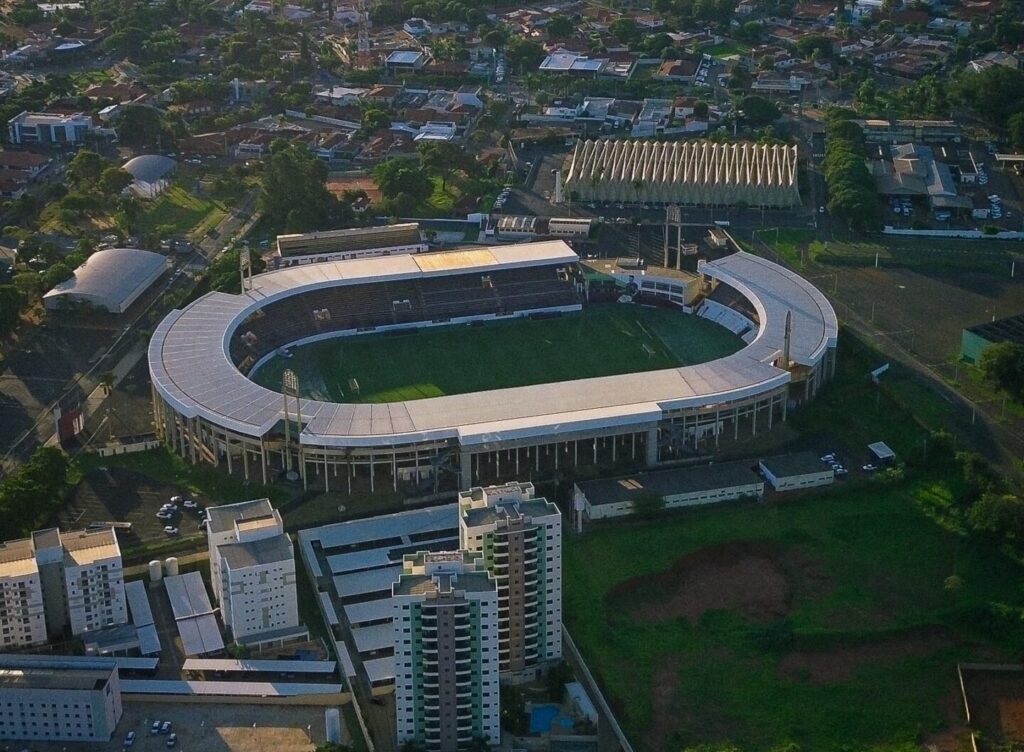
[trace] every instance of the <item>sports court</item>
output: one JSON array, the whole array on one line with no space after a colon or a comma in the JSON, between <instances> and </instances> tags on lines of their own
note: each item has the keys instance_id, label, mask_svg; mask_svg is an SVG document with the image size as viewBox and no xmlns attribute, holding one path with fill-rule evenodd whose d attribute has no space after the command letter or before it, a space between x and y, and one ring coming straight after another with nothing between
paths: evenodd
<instances>
[{"instance_id":1,"label":"sports court","mask_svg":"<svg viewBox=\"0 0 1024 752\"><path fill-rule=\"evenodd\" d=\"M716 323L678 311L629 305L612 304L588 307L581 311L552 318L524 319L340 338L292 349L292 358L275 357L258 371L253 380L270 389L280 389L282 371L289 368L297 374L303 395L328 401L354 403L403 401L489 390L647 371L698 364L730 355L744 346L742 339Z\"/></svg>"}]
</instances>

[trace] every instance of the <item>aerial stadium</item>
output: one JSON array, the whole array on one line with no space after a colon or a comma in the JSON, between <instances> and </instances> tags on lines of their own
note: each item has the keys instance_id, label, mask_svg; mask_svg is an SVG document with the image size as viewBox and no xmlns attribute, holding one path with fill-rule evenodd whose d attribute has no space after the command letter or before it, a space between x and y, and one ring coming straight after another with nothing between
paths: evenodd
<instances>
[{"instance_id":1,"label":"aerial stadium","mask_svg":"<svg viewBox=\"0 0 1024 752\"><path fill-rule=\"evenodd\" d=\"M696 141L665 142L646 140L588 140L578 142L567 163L561 195L578 201L608 203L701 206L732 206L743 204L754 207L785 208L800 205L796 146Z\"/></svg>"},{"instance_id":2,"label":"aerial stadium","mask_svg":"<svg viewBox=\"0 0 1024 752\"><path fill-rule=\"evenodd\" d=\"M264 482L281 474L337 492L354 488L434 491L514 478L546 478L580 467L649 466L697 454L711 454L742 436L768 430L792 408L813 397L834 371L838 327L833 308L812 284L787 269L742 251L700 264L696 274L646 265L636 259L581 259L561 240L486 248L333 261L285 268L243 279L242 294L209 293L169 315L155 328L148 354L156 427L162 440L189 461L211 463Z\"/></svg>"}]
</instances>

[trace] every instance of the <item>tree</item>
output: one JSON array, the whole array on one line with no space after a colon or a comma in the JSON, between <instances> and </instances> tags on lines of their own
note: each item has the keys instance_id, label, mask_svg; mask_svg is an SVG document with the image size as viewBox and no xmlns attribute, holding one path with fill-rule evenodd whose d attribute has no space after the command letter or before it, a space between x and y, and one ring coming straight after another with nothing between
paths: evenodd
<instances>
[{"instance_id":1,"label":"tree","mask_svg":"<svg viewBox=\"0 0 1024 752\"><path fill-rule=\"evenodd\" d=\"M92 150L83 148L78 151L68 164L66 174L70 181L74 183L95 183L99 178L107 164L101 156Z\"/></svg>"},{"instance_id":2,"label":"tree","mask_svg":"<svg viewBox=\"0 0 1024 752\"><path fill-rule=\"evenodd\" d=\"M153 107L140 105L130 105L123 108L114 121L115 128L122 143L138 146L171 146L171 142L163 143L165 137L163 120L161 112Z\"/></svg>"},{"instance_id":3,"label":"tree","mask_svg":"<svg viewBox=\"0 0 1024 752\"><path fill-rule=\"evenodd\" d=\"M521 689L514 685L500 685L500 720L502 728L514 735L520 736L525 734L529 727L524 698Z\"/></svg>"},{"instance_id":4,"label":"tree","mask_svg":"<svg viewBox=\"0 0 1024 752\"><path fill-rule=\"evenodd\" d=\"M1008 341L990 345L983 350L978 362L978 365L986 380L1004 391L1017 401L1024 401L1024 346Z\"/></svg>"},{"instance_id":5,"label":"tree","mask_svg":"<svg viewBox=\"0 0 1024 752\"><path fill-rule=\"evenodd\" d=\"M0 528L10 537L20 537L51 522L63 502L68 483L68 457L57 447L39 447L28 461L0 482Z\"/></svg>"},{"instance_id":6,"label":"tree","mask_svg":"<svg viewBox=\"0 0 1024 752\"><path fill-rule=\"evenodd\" d=\"M323 162L315 158L309 150L303 146L277 140L271 146L271 152L264 165L259 200L260 207L268 221L274 226L289 232L301 232L341 225L350 225L353 219L350 208L339 203L326 187L327 170Z\"/></svg>"},{"instance_id":7,"label":"tree","mask_svg":"<svg viewBox=\"0 0 1024 752\"><path fill-rule=\"evenodd\" d=\"M416 204L426 200L431 194L433 190L433 186L429 178L418 166L416 162L403 158L394 158L385 161L378 165L374 172L374 178L384 198L395 200L402 196L407 197L401 201L411 200Z\"/></svg>"},{"instance_id":8,"label":"tree","mask_svg":"<svg viewBox=\"0 0 1024 752\"><path fill-rule=\"evenodd\" d=\"M496 49L503 49L508 41L508 34L507 29L503 26L496 26L485 33L482 38L485 43Z\"/></svg>"},{"instance_id":9,"label":"tree","mask_svg":"<svg viewBox=\"0 0 1024 752\"><path fill-rule=\"evenodd\" d=\"M1017 149L1024 149L1024 112L1019 112L1009 117L1007 123L1007 127L1012 145Z\"/></svg>"},{"instance_id":10,"label":"tree","mask_svg":"<svg viewBox=\"0 0 1024 752\"><path fill-rule=\"evenodd\" d=\"M25 302L25 295L13 284L0 285L0 337L5 336L14 330L18 322L21 310Z\"/></svg>"},{"instance_id":11,"label":"tree","mask_svg":"<svg viewBox=\"0 0 1024 752\"><path fill-rule=\"evenodd\" d=\"M565 685L575 680L572 670L564 660L550 668L545 676L545 685L548 701L554 703L560 703L565 693Z\"/></svg>"},{"instance_id":12,"label":"tree","mask_svg":"<svg viewBox=\"0 0 1024 752\"><path fill-rule=\"evenodd\" d=\"M654 515L661 511L665 508L665 501L663 497L651 491L645 490L639 493L634 499L632 503L632 509L635 514L642 517L649 517Z\"/></svg>"},{"instance_id":13,"label":"tree","mask_svg":"<svg viewBox=\"0 0 1024 752\"><path fill-rule=\"evenodd\" d=\"M460 170L465 159L465 155L461 148L449 142L428 142L419 143L418 150L421 165L427 172L440 176L442 183L442 191L446 188L447 180L455 170Z\"/></svg>"},{"instance_id":14,"label":"tree","mask_svg":"<svg viewBox=\"0 0 1024 752\"><path fill-rule=\"evenodd\" d=\"M509 42L507 48L507 56L511 67L521 73L527 70L534 70L544 58L544 47L538 42L522 36L515 36Z\"/></svg>"},{"instance_id":15,"label":"tree","mask_svg":"<svg viewBox=\"0 0 1024 752\"><path fill-rule=\"evenodd\" d=\"M126 188L133 183L134 179L132 175L125 170L119 167L110 166L104 170L99 179L97 187L103 193L109 195L119 194Z\"/></svg>"},{"instance_id":16,"label":"tree","mask_svg":"<svg viewBox=\"0 0 1024 752\"><path fill-rule=\"evenodd\" d=\"M756 127L767 125L778 119L779 111L776 105L768 99L755 95L750 95L743 98L739 104L746 122Z\"/></svg>"},{"instance_id":17,"label":"tree","mask_svg":"<svg viewBox=\"0 0 1024 752\"><path fill-rule=\"evenodd\" d=\"M546 27L547 34L551 38L557 39L569 37L576 33L576 28L572 21L568 16L557 14L551 17Z\"/></svg>"},{"instance_id":18,"label":"tree","mask_svg":"<svg viewBox=\"0 0 1024 752\"><path fill-rule=\"evenodd\" d=\"M50 289L56 285L70 278L73 274L73 270L66 264L62 262L57 262L48 268L42 275L42 283L45 288Z\"/></svg>"},{"instance_id":19,"label":"tree","mask_svg":"<svg viewBox=\"0 0 1024 752\"><path fill-rule=\"evenodd\" d=\"M1013 541L1019 541L1024 535L1024 501L1012 494L986 494L968 510L968 520L972 528L978 531Z\"/></svg>"},{"instance_id":20,"label":"tree","mask_svg":"<svg viewBox=\"0 0 1024 752\"><path fill-rule=\"evenodd\" d=\"M612 22L608 28L609 32L619 41L625 44L629 44L639 38L640 32L635 20L629 17L622 17Z\"/></svg>"},{"instance_id":21,"label":"tree","mask_svg":"<svg viewBox=\"0 0 1024 752\"><path fill-rule=\"evenodd\" d=\"M359 132L362 137L366 137L382 129L390 128L392 122L391 115L386 111L380 108L374 107L370 107L363 111Z\"/></svg>"},{"instance_id":22,"label":"tree","mask_svg":"<svg viewBox=\"0 0 1024 752\"><path fill-rule=\"evenodd\" d=\"M240 293L240 272L239 268L241 251L236 249L226 251L217 257L209 267L208 277L210 290L235 294ZM250 258L253 274L257 274L265 270L265 264L258 255L252 254Z\"/></svg>"}]
</instances>

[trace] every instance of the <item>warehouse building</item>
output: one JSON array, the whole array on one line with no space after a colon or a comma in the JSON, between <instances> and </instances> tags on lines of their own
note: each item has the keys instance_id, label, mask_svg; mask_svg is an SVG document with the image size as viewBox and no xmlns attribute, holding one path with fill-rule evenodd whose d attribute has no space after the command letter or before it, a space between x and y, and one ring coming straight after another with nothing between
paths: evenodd
<instances>
[{"instance_id":1,"label":"warehouse building","mask_svg":"<svg viewBox=\"0 0 1024 752\"><path fill-rule=\"evenodd\" d=\"M112 660L76 663L57 663L42 656L38 662L8 661L0 655L0 739L33 741L108 742L113 735L122 714L120 683L117 664Z\"/></svg>"},{"instance_id":2,"label":"warehouse building","mask_svg":"<svg viewBox=\"0 0 1024 752\"><path fill-rule=\"evenodd\" d=\"M593 520L623 516L634 513L637 500L652 495L660 497L668 509L742 499L760 499L764 492L764 480L754 472L749 462L738 461L636 474L619 478L600 479L578 482L574 487L574 508L585 512L588 519Z\"/></svg>"},{"instance_id":3,"label":"warehouse building","mask_svg":"<svg viewBox=\"0 0 1024 752\"><path fill-rule=\"evenodd\" d=\"M578 142L565 170L564 187L556 185L556 195L577 201L645 205L730 206L740 204L756 207L792 207L800 204L796 146L743 143L722 144L706 141L666 142L650 140L589 140Z\"/></svg>"},{"instance_id":4,"label":"warehouse building","mask_svg":"<svg viewBox=\"0 0 1024 752\"><path fill-rule=\"evenodd\" d=\"M139 249L117 248L97 251L75 270L72 277L58 284L43 296L45 307L49 310L86 306L116 314L123 313L171 267L171 260L159 254Z\"/></svg>"},{"instance_id":5,"label":"warehouse building","mask_svg":"<svg viewBox=\"0 0 1024 752\"><path fill-rule=\"evenodd\" d=\"M775 491L782 492L799 490L832 484L835 479L835 473L831 466L824 463L810 451L771 457L759 461L759 468L766 480Z\"/></svg>"},{"instance_id":6,"label":"warehouse building","mask_svg":"<svg viewBox=\"0 0 1024 752\"><path fill-rule=\"evenodd\" d=\"M1006 342L1024 346L1024 313L1013 316L988 322L964 329L962 333L961 358L967 362L975 365L979 363L982 354L990 345Z\"/></svg>"}]
</instances>

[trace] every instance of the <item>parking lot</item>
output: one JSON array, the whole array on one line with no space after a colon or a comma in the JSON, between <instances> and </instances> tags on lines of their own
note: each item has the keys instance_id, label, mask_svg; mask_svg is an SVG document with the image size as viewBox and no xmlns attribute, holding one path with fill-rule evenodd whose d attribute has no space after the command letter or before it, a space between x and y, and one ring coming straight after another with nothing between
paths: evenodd
<instances>
[{"instance_id":1,"label":"parking lot","mask_svg":"<svg viewBox=\"0 0 1024 752\"><path fill-rule=\"evenodd\" d=\"M13 742L0 747L3 752L20 752L25 749L35 752L111 752L122 749L126 734L134 729L137 736L131 752L154 752L167 749L168 736L149 733L153 720L170 721L177 738L175 749L186 752L308 752L325 741L324 706L281 706L152 702L125 702L123 716L113 739L109 743ZM343 728L343 737L348 740L347 733Z\"/></svg>"},{"instance_id":2,"label":"parking lot","mask_svg":"<svg viewBox=\"0 0 1024 752\"><path fill-rule=\"evenodd\" d=\"M69 529L86 527L90 523L109 521L129 522L133 525L130 531L118 531L121 546L166 539L165 526L177 527L180 537L201 533L199 526L201 518L197 510L187 510L182 507L168 520L159 519L155 515L172 496L181 495L192 498L180 489L170 485L159 483L144 475L119 468L118 467L90 469L75 490L71 500L63 512L60 520L61 526ZM201 506L216 502L195 498Z\"/></svg>"}]
</instances>

